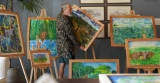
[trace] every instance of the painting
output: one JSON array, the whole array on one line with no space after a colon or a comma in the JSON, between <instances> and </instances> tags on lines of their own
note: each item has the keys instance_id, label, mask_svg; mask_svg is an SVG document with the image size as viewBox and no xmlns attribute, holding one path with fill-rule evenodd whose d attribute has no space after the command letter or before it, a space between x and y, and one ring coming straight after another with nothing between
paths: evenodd
<instances>
[{"instance_id":1,"label":"painting","mask_svg":"<svg viewBox=\"0 0 160 83\"><path fill-rule=\"evenodd\" d=\"M104 27L104 24L103 24L89 14L84 10L80 9L78 6L74 5L72 7L73 11L72 9L72 16L73 30L78 40L81 44L82 45L85 47L84 50L85 51L87 50L97 36Z\"/></svg>"},{"instance_id":2,"label":"painting","mask_svg":"<svg viewBox=\"0 0 160 83\"><path fill-rule=\"evenodd\" d=\"M80 8L85 10L95 18L100 21L104 21L104 20L105 16L104 18L105 14L104 16L105 11L104 13L104 7L93 7L81 6Z\"/></svg>"},{"instance_id":3,"label":"painting","mask_svg":"<svg viewBox=\"0 0 160 83\"><path fill-rule=\"evenodd\" d=\"M107 9L107 20L110 20L110 15L126 15L130 14L131 8L132 10L131 6L126 6L128 5L123 6L119 6L115 5L117 6L107 6L106 11Z\"/></svg>"},{"instance_id":4,"label":"painting","mask_svg":"<svg viewBox=\"0 0 160 83\"><path fill-rule=\"evenodd\" d=\"M141 39L126 39L126 47L125 45L126 50L127 64L127 68L133 68L137 67L142 68L148 67L155 68L159 68L160 66L160 38L143 38Z\"/></svg>"},{"instance_id":5,"label":"painting","mask_svg":"<svg viewBox=\"0 0 160 83\"><path fill-rule=\"evenodd\" d=\"M101 83L160 83L160 78L159 80L160 76L160 75L156 74L100 74L99 77Z\"/></svg>"},{"instance_id":6,"label":"painting","mask_svg":"<svg viewBox=\"0 0 160 83\"><path fill-rule=\"evenodd\" d=\"M28 24L27 39L27 49L28 53L29 53L30 49L31 50L41 49L50 50L52 58L53 57L58 57L57 50L57 45L56 40L57 36L56 31L56 19L54 18L43 18L29 17L28 20ZM28 55L28 59L30 56L30 54L29 54Z\"/></svg>"},{"instance_id":7,"label":"painting","mask_svg":"<svg viewBox=\"0 0 160 83\"><path fill-rule=\"evenodd\" d=\"M90 4L92 3L95 4L103 4L104 2L104 0L79 0L80 2L80 4L88 4L86 3Z\"/></svg>"},{"instance_id":8,"label":"painting","mask_svg":"<svg viewBox=\"0 0 160 83\"><path fill-rule=\"evenodd\" d=\"M49 50L32 50L30 51L31 57L31 61L32 67L43 67L52 66L52 64L51 55Z\"/></svg>"},{"instance_id":9,"label":"painting","mask_svg":"<svg viewBox=\"0 0 160 83\"><path fill-rule=\"evenodd\" d=\"M21 56L25 56L25 52L24 47L23 37L21 27L18 13L13 12L5 10L0 10L0 43L1 41L0 47L1 49L0 56L10 57Z\"/></svg>"},{"instance_id":10,"label":"painting","mask_svg":"<svg viewBox=\"0 0 160 83\"><path fill-rule=\"evenodd\" d=\"M121 72L119 70L119 59L77 59L75 60L69 60L69 78L75 79L78 78L98 78L98 75L101 74L113 74Z\"/></svg>"},{"instance_id":11,"label":"painting","mask_svg":"<svg viewBox=\"0 0 160 83\"><path fill-rule=\"evenodd\" d=\"M111 34L110 32L111 40L111 46L120 47L124 47L125 45L125 39L129 39L144 38L154 38L158 37L156 35L156 30L155 26L154 17L152 16L111 16L110 24Z\"/></svg>"},{"instance_id":12,"label":"painting","mask_svg":"<svg viewBox=\"0 0 160 83\"><path fill-rule=\"evenodd\" d=\"M107 0L107 3L112 3L113 5L113 3L115 4L118 3L116 4L125 3L123 4L127 3L131 3L132 0Z\"/></svg>"}]
</instances>

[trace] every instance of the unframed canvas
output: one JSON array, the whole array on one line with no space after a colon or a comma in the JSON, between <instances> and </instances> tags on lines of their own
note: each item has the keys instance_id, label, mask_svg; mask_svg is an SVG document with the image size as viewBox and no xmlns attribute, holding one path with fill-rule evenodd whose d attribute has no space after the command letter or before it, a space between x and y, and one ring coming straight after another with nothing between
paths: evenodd
<instances>
[{"instance_id":1,"label":"unframed canvas","mask_svg":"<svg viewBox=\"0 0 160 83\"><path fill-rule=\"evenodd\" d=\"M126 39L126 47L125 45L126 50L127 68L137 68L135 67L142 68L160 68L160 38L143 38L141 39Z\"/></svg>"},{"instance_id":2,"label":"unframed canvas","mask_svg":"<svg viewBox=\"0 0 160 83\"><path fill-rule=\"evenodd\" d=\"M28 58L29 60L30 56L29 51L32 50L37 50L38 48L38 43L40 44L39 48L47 50L50 50L52 58L53 57L58 57L57 50L57 45L56 40L57 36L56 31L56 19L54 18L43 18L29 17L28 19L28 23L27 38L27 44Z\"/></svg>"},{"instance_id":3,"label":"unframed canvas","mask_svg":"<svg viewBox=\"0 0 160 83\"><path fill-rule=\"evenodd\" d=\"M74 34L75 32L77 39L78 37L78 41L82 44L80 45L84 45L85 46L84 51L86 51L89 47L100 32L104 27L104 24L103 24L89 14L88 15L87 11L80 9L78 6L74 5L72 7L73 11L72 9L72 19Z\"/></svg>"},{"instance_id":4,"label":"unframed canvas","mask_svg":"<svg viewBox=\"0 0 160 83\"><path fill-rule=\"evenodd\" d=\"M110 30L111 34L110 32L111 40L111 46L118 47L125 47L125 39L130 39L134 38L132 39L141 38L154 38L158 37L156 35L156 29L155 25L154 18L153 16L110 16Z\"/></svg>"},{"instance_id":5,"label":"unframed canvas","mask_svg":"<svg viewBox=\"0 0 160 83\"><path fill-rule=\"evenodd\" d=\"M69 78L73 78L71 79L78 78L98 78L98 74L111 74L120 73L119 66L119 59L78 59L74 60L69 60Z\"/></svg>"},{"instance_id":6,"label":"unframed canvas","mask_svg":"<svg viewBox=\"0 0 160 83\"><path fill-rule=\"evenodd\" d=\"M5 10L0 10L0 39L1 43L0 47L1 49L0 56L10 57L25 56L26 54L25 55L24 45L22 32L21 28L20 21L18 13L13 12Z\"/></svg>"}]
</instances>

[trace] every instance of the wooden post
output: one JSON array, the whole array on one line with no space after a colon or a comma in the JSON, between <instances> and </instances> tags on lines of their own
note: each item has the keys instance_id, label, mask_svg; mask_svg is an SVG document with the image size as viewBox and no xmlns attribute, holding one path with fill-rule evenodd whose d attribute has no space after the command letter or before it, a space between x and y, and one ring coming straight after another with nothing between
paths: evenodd
<instances>
[{"instance_id":1,"label":"wooden post","mask_svg":"<svg viewBox=\"0 0 160 83\"><path fill-rule=\"evenodd\" d=\"M95 60L96 58L96 57L94 49L95 43L92 43L91 46L93 57ZM85 57L87 60L87 51L85 51Z\"/></svg>"}]
</instances>

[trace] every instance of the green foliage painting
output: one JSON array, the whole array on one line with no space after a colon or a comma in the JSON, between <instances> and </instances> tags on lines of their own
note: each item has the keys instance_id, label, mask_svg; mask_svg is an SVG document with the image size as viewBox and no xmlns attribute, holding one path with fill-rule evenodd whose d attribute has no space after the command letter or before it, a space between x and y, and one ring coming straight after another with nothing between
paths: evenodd
<instances>
[{"instance_id":1,"label":"green foliage painting","mask_svg":"<svg viewBox=\"0 0 160 83\"><path fill-rule=\"evenodd\" d=\"M112 28L112 32L113 36L112 39L113 41L111 42L115 44L115 46L118 45L124 45L125 43L125 39L138 38L143 38L143 36L144 34L146 38L155 38L156 36L155 32L154 34L155 27L154 27L152 18L143 17L143 18L136 17L132 17L128 18L130 17L125 18L121 17L113 17L112 20L112 25L111 23Z\"/></svg>"},{"instance_id":2,"label":"green foliage painting","mask_svg":"<svg viewBox=\"0 0 160 83\"><path fill-rule=\"evenodd\" d=\"M130 64L133 65L160 65L160 40L158 41L154 41L155 40L151 41L129 41L128 45L129 45L128 49L129 48Z\"/></svg>"},{"instance_id":3,"label":"green foliage painting","mask_svg":"<svg viewBox=\"0 0 160 83\"><path fill-rule=\"evenodd\" d=\"M57 37L56 32L56 21L52 19L31 19L30 24L30 29L29 38L29 42L30 46L29 49L32 50L37 48L37 43L39 40L40 44L40 48L45 48L46 50L50 50L51 54L52 57L57 56L57 52L56 37Z\"/></svg>"},{"instance_id":4,"label":"green foliage painting","mask_svg":"<svg viewBox=\"0 0 160 83\"><path fill-rule=\"evenodd\" d=\"M117 73L117 67L116 69L117 65L116 62L73 62L72 65L72 78L98 78L98 75L101 74L108 74Z\"/></svg>"}]
</instances>

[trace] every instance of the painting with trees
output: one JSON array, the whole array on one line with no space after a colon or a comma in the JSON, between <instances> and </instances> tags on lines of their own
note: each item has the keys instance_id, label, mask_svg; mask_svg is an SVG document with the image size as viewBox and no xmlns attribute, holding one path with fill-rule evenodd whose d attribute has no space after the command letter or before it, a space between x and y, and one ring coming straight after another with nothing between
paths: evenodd
<instances>
[{"instance_id":1,"label":"painting with trees","mask_svg":"<svg viewBox=\"0 0 160 83\"><path fill-rule=\"evenodd\" d=\"M70 60L69 63L69 78L98 78L98 75L101 74L108 74L119 73L119 60L117 59L95 59L97 60L88 59L87 60L83 59L79 60L81 59L77 60Z\"/></svg>"},{"instance_id":2,"label":"painting with trees","mask_svg":"<svg viewBox=\"0 0 160 83\"><path fill-rule=\"evenodd\" d=\"M158 37L156 35L156 30L155 26L154 17L152 16L111 16L110 23L110 28L111 34L110 32L111 38L111 46L124 47L125 45L125 39L138 38L154 38Z\"/></svg>"},{"instance_id":3,"label":"painting with trees","mask_svg":"<svg viewBox=\"0 0 160 83\"><path fill-rule=\"evenodd\" d=\"M39 48L47 50L50 50L52 58L53 57L57 57L57 49L56 40L57 36L56 31L56 19L54 18L35 18L29 17L28 20L28 33L27 31L28 35L27 33L28 43L27 41L28 45L26 46L28 46L27 50L29 51L30 50L35 50Z\"/></svg>"},{"instance_id":4,"label":"painting with trees","mask_svg":"<svg viewBox=\"0 0 160 83\"><path fill-rule=\"evenodd\" d=\"M78 6L74 5L71 7L73 8L72 13L72 17L73 29L75 34L78 39L78 41L82 44L80 45L84 45L85 47L84 51L85 50L86 51L92 43L94 40L98 35L102 29L103 27L104 29L104 24L103 24L96 19L91 15L85 11L79 8Z\"/></svg>"},{"instance_id":5,"label":"painting with trees","mask_svg":"<svg viewBox=\"0 0 160 83\"><path fill-rule=\"evenodd\" d=\"M19 15L17 13L5 10L0 10L0 40L1 44L0 45L1 51L0 56L23 56L25 55L24 46L22 33L20 24Z\"/></svg>"},{"instance_id":6,"label":"painting with trees","mask_svg":"<svg viewBox=\"0 0 160 83\"><path fill-rule=\"evenodd\" d=\"M154 68L153 67L157 68L160 67L160 57L159 59L160 55L160 38L151 38L149 39L127 39L126 42L126 48L125 46L126 50L127 64L128 69L129 68L133 68L138 67L144 68L145 67L150 67Z\"/></svg>"}]
</instances>

